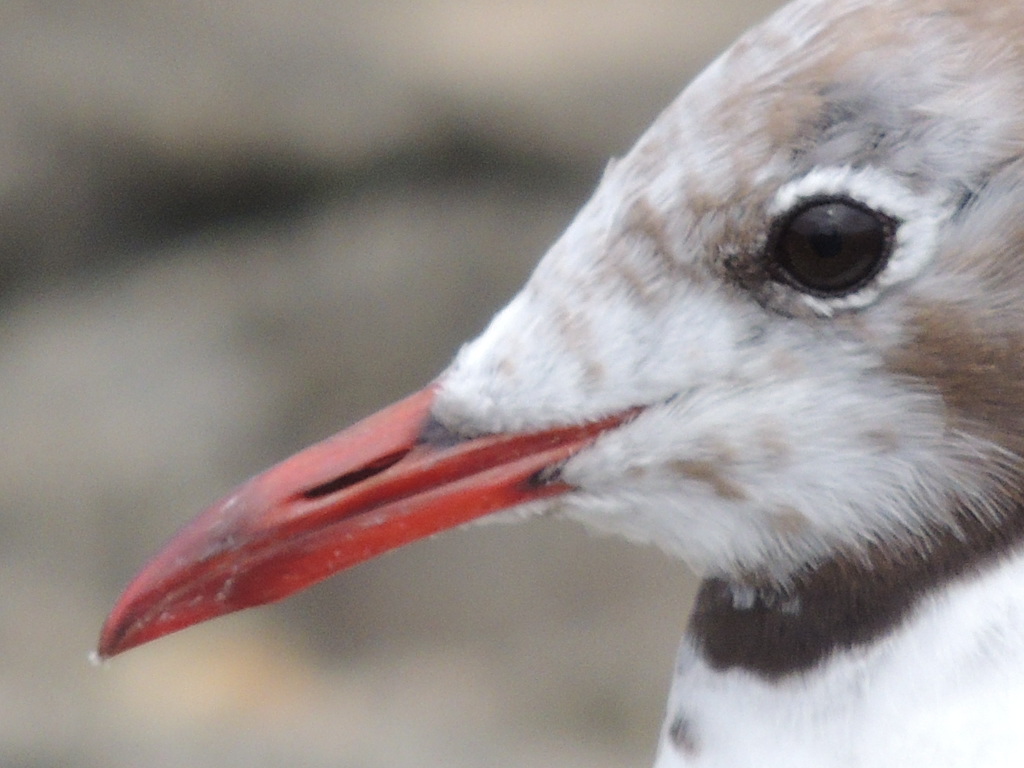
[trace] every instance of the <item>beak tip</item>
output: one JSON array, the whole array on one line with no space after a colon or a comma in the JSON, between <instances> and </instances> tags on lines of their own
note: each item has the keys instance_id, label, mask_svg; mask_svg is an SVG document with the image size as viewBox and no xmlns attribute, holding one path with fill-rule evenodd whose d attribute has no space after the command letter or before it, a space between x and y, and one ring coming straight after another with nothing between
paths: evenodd
<instances>
[{"instance_id":1,"label":"beak tip","mask_svg":"<svg viewBox=\"0 0 1024 768\"><path fill-rule=\"evenodd\" d=\"M126 590L108 616L101 629L96 648L95 655L99 660L106 660L171 631L167 626L166 617L159 614L154 615L150 601L136 593Z\"/></svg>"},{"instance_id":2,"label":"beak tip","mask_svg":"<svg viewBox=\"0 0 1024 768\"><path fill-rule=\"evenodd\" d=\"M437 444L421 440L437 388L433 385L298 454L245 483L189 523L137 575L118 600L102 628L95 656L102 660L216 616L280 600L335 573L391 549L502 509L571 491L561 480L561 466L571 456L594 441L602 432L627 420L636 410L592 422L521 434L494 434L457 442L446 439Z\"/></svg>"},{"instance_id":3,"label":"beak tip","mask_svg":"<svg viewBox=\"0 0 1024 768\"><path fill-rule=\"evenodd\" d=\"M95 651L90 656L96 662L103 662L127 650L138 643L131 642L129 627L124 621L117 619L112 615L102 627Z\"/></svg>"}]
</instances>

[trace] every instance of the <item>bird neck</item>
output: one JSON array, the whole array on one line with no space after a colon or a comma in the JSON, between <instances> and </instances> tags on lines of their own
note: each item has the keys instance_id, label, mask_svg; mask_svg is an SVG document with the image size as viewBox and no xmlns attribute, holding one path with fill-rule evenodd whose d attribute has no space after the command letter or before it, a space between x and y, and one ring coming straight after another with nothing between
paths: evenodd
<instances>
[{"instance_id":1,"label":"bird neck","mask_svg":"<svg viewBox=\"0 0 1024 768\"><path fill-rule=\"evenodd\" d=\"M970 577L997 567L1011 553L1024 551L1024 504L1015 503L995 520L965 509L954 514L955 526L933 531L898 546L873 545L854 555L837 555L798 574L787 584L707 578L701 584L687 633L694 647L714 670L743 669L772 680L811 669L835 652L866 646L892 633L906 622L923 599Z\"/></svg>"},{"instance_id":2,"label":"bird neck","mask_svg":"<svg viewBox=\"0 0 1024 768\"><path fill-rule=\"evenodd\" d=\"M1024 734L1018 714L1024 710L1024 551L1018 548L969 567L941 583L904 589L896 574L829 597L822 575L817 593L808 586L783 595L761 594L745 612L733 603L728 584L706 582L690 633L680 648L656 767L781 765L820 768L883 766L887 768L952 768L1024 765ZM796 612L795 596L820 602ZM751 596L739 592L739 605ZM885 583L898 598L887 597Z\"/></svg>"}]
</instances>

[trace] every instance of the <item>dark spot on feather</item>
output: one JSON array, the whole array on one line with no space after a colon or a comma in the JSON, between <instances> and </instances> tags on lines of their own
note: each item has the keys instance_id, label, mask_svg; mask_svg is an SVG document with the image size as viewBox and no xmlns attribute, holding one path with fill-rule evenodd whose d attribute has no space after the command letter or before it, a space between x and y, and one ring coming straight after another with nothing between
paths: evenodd
<instances>
[{"instance_id":1,"label":"dark spot on feather","mask_svg":"<svg viewBox=\"0 0 1024 768\"><path fill-rule=\"evenodd\" d=\"M687 459L672 461L669 466L671 470L684 478L701 482L708 484L718 497L725 499L738 501L748 499L748 494L739 485L727 477L719 463L706 460Z\"/></svg>"},{"instance_id":2,"label":"dark spot on feather","mask_svg":"<svg viewBox=\"0 0 1024 768\"><path fill-rule=\"evenodd\" d=\"M699 745L694 730L695 730L691 721L682 715L677 715L670 724L668 734L671 743L683 754L690 757L695 757L699 750Z\"/></svg>"},{"instance_id":3,"label":"dark spot on feather","mask_svg":"<svg viewBox=\"0 0 1024 768\"><path fill-rule=\"evenodd\" d=\"M864 437L872 446L875 450L885 454L894 452L899 449L901 443L899 434L895 430L883 429L873 429L865 432Z\"/></svg>"},{"instance_id":4,"label":"dark spot on feather","mask_svg":"<svg viewBox=\"0 0 1024 768\"><path fill-rule=\"evenodd\" d=\"M807 517L795 507L784 505L770 512L769 522L773 529L778 533L784 536L793 536L805 531L809 527L810 523Z\"/></svg>"}]
</instances>

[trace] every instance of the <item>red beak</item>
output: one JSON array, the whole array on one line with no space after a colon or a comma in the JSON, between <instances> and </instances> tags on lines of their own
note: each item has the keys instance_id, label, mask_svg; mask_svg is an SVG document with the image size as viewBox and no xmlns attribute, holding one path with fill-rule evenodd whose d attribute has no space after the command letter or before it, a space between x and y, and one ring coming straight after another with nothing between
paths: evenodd
<instances>
[{"instance_id":1,"label":"red beak","mask_svg":"<svg viewBox=\"0 0 1024 768\"><path fill-rule=\"evenodd\" d=\"M622 423L633 411L595 423L524 434L498 434L460 440L431 425L430 412L437 388L433 385L381 411L333 437L304 450L249 481L189 523L140 572L120 597L102 629L97 653L105 658L188 626L241 609L275 601L384 552L498 510L572 490L558 479L558 467L569 457L594 441L602 431Z\"/></svg>"}]
</instances>

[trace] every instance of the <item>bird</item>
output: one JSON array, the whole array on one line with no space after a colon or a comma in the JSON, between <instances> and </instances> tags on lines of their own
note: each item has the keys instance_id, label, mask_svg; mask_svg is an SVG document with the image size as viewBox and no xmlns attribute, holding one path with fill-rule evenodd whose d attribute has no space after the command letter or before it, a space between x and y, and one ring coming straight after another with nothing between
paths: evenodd
<instances>
[{"instance_id":1,"label":"bird","mask_svg":"<svg viewBox=\"0 0 1024 768\"><path fill-rule=\"evenodd\" d=\"M185 526L127 587L102 628L97 654L105 658L218 615L280 599L394 547L485 517L557 515L661 549L687 563L702 580L676 661L655 768L773 766L938 768L1024 765L1024 5L1011 0L795 0L745 34L687 86L625 154L609 163L594 192L509 304L425 388L247 481Z\"/></svg>"}]
</instances>

